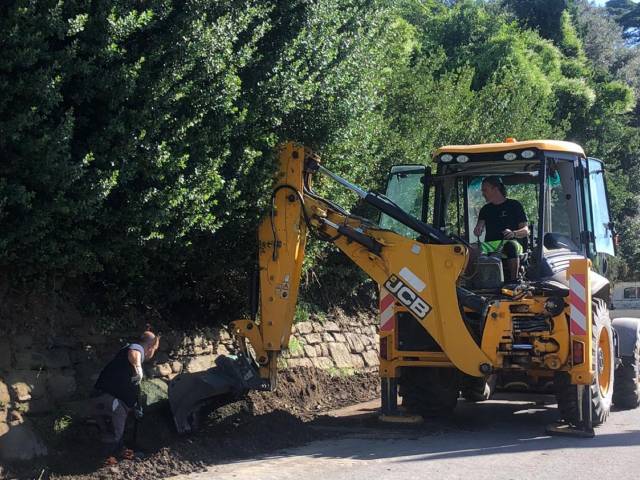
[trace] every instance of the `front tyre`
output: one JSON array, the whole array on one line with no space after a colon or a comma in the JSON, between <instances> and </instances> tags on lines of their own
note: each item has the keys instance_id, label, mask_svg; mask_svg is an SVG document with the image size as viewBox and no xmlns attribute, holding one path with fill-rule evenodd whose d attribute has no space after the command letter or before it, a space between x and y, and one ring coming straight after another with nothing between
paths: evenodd
<instances>
[{"instance_id":1,"label":"front tyre","mask_svg":"<svg viewBox=\"0 0 640 480\"><path fill-rule=\"evenodd\" d=\"M594 357L596 376L595 381L591 388L592 392L592 401L593 419L594 425L602 424L608 417L612 404L614 389L615 355L614 344L614 334L612 325L607 306L604 300L600 299L595 299L593 303L593 315L594 319L593 328L594 347L595 347Z\"/></svg>"}]
</instances>

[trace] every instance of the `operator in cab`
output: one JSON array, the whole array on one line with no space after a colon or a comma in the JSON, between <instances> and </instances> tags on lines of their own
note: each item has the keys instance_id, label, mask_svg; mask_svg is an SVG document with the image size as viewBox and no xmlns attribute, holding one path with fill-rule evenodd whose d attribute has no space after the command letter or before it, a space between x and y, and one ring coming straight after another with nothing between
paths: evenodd
<instances>
[{"instance_id":1,"label":"operator in cab","mask_svg":"<svg viewBox=\"0 0 640 480\"><path fill-rule=\"evenodd\" d=\"M500 251L505 267L505 281L516 281L520 265L520 256L523 252L529 235L528 221L522 204L516 200L507 198L507 192L502 180L494 175L483 179L481 189L483 196L487 202L480 210L477 223L474 229L475 236L479 237L486 228L485 241L481 243L481 253L486 254Z\"/></svg>"},{"instance_id":2,"label":"operator in cab","mask_svg":"<svg viewBox=\"0 0 640 480\"><path fill-rule=\"evenodd\" d=\"M105 465L112 465L118 462L116 455L123 459L133 459L134 451L124 447L123 440L126 422L132 412L138 420L142 417L142 408L139 404L140 383L143 377L142 364L152 358L158 348L160 337L155 335L152 331L148 330L141 335L138 343L130 343L118 351L114 357L102 370L95 385L96 395L93 407L95 416L101 431L100 439L104 447L106 456Z\"/></svg>"}]
</instances>

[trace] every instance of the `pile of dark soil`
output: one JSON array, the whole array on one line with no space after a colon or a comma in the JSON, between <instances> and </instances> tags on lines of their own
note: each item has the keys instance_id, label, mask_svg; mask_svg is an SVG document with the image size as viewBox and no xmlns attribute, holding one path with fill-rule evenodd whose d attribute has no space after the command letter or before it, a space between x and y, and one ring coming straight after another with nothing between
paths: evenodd
<instances>
[{"instance_id":1,"label":"pile of dark soil","mask_svg":"<svg viewBox=\"0 0 640 480\"><path fill-rule=\"evenodd\" d=\"M375 374L357 374L346 376L332 376L321 370L301 369L280 372L277 392L252 392L246 398L217 409L209 415L198 433L182 438L175 434L168 406L164 405L146 413L137 430L137 446L145 453L145 457L130 461L123 461L112 467L102 467L94 431L85 425L73 425L65 435L64 441L55 446L48 458L38 464L14 465L3 474L10 478L22 478L80 480L116 479L120 478L150 480L202 470L208 465L232 459L251 457L278 449L302 444L325 436L312 428L309 422L327 410L368 400L379 396L379 377ZM132 439L133 430L126 433Z\"/></svg>"},{"instance_id":2,"label":"pile of dark soil","mask_svg":"<svg viewBox=\"0 0 640 480\"><path fill-rule=\"evenodd\" d=\"M378 397L380 393L380 380L377 374L359 374L334 376L322 370L308 369L294 369L279 373L277 392L251 392L250 398L255 414L263 414L278 409L290 412L298 418L306 420L312 418L320 411L353 404L369 400Z\"/></svg>"}]
</instances>

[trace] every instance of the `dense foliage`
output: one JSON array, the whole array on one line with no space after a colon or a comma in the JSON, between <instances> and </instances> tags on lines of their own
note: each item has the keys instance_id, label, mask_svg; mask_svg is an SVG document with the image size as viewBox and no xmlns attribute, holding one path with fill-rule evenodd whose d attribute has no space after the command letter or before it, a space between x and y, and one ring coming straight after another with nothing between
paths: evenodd
<instances>
[{"instance_id":1,"label":"dense foliage","mask_svg":"<svg viewBox=\"0 0 640 480\"><path fill-rule=\"evenodd\" d=\"M553 137L581 142L591 155L607 159L613 210L624 237L617 274L633 279L640 271L639 209L640 179L630 173L638 168L640 114L635 100L640 92L640 57L630 39L635 4L614 0L601 9L581 0L404 1L364 0L282 0L210 2L206 0L132 2L120 0L14 0L0 5L0 91L0 268L16 282L45 281L49 286L82 285L91 301L103 301L108 307L133 305L205 315L236 314L247 305L246 280L253 265L255 228L268 203L274 146L286 139L295 139L317 148L331 168L368 188L380 188L390 164L429 162L430 152L442 144L498 141L510 135L522 139ZM305 279L323 284L321 297L307 291L309 301L332 301L332 287L343 301L357 294L362 277L323 245L311 244ZM354 199L325 185L320 187L349 207Z\"/></svg>"}]
</instances>

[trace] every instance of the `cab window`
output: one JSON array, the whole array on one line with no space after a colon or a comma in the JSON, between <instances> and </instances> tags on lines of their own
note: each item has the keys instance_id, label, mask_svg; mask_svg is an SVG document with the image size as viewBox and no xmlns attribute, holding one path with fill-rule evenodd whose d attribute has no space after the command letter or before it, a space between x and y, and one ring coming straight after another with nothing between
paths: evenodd
<instances>
[{"instance_id":1,"label":"cab window","mask_svg":"<svg viewBox=\"0 0 640 480\"><path fill-rule=\"evenodd\" d=\"M419 165L397 165L392 168L389 176L385 195L402 209L418 219L422 219L423 207L423 196L424 186L423 181L426 171L426 167ZM405 237L415 239L418 235L415 231L385 214L381 214L379 225L383 228L393 231Z\"/></svg>"},{"instance_id":2,"label":"cab window","mask_svg":"<svg viewBox=\"0 0 640 480\"><path fill-rule=\"evenodd\" d=\"M600 160L588 158L589 196L591 203L592 225L592 230L595 240L595 248L596 252L614 255L614 243L608 207L603 166Z\"/></svg>"}]
</instances>

